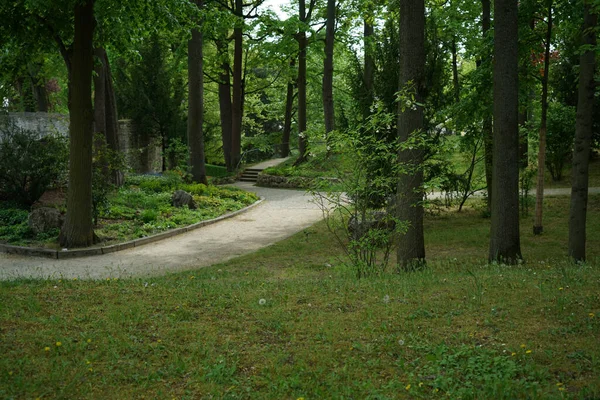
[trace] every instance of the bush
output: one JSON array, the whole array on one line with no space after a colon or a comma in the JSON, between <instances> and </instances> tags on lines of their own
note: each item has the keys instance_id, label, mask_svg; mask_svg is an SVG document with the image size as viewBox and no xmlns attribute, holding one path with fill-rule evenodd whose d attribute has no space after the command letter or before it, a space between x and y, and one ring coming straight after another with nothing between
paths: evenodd
<instances>
[{"instance_id":1,"label":"bush","mask_svg":"<svg viewBox=\"0 0 600 400\"><path fill-rule=\"evenodd\" d=\"M41 137L38 132L21 129L12 123L0 127L0 197L13 200L21 204L29 206L39 199L46 190L53 184L65 178L68 164L68 144L66 138L58 135L52 134Z\"/></svg>"}]
</instances>

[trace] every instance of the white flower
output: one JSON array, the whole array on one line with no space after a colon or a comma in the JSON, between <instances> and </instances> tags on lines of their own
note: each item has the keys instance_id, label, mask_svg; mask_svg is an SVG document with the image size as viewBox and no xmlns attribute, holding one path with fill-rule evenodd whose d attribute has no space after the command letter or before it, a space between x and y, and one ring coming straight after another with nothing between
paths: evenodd
<instances>
[{"instance_id":1,"label":"white flower","mask_svg":"<svg viewBox=\"0 0 600 400\"><path fill-rule=\"evenodd\" d=\"M387 304L388 303L390 302L390 297L389 295L385 295L383 298L383 302Z\"/></svg>"},{"instance_id":2,"label":"white flower","mask_svg":"<svg viewBox=\"0 0 600 400\"><path fill-rule=\"evenodd\" d=\"M266 299L262 298L260 300L259 298L258 304L261 305L265 305L266 303Z\"/></svg>"},{"instance_id":3,"label":"white flower","mask_svg":"<svg viewBox=\"0 0 600 400\"><path fill-rule=\"evenodd\" d=\"M399 341L398 339L398 344L401 346L403 346L405 342L403 341L405 340L400 339Z\"/></svg>"}]
</instances>

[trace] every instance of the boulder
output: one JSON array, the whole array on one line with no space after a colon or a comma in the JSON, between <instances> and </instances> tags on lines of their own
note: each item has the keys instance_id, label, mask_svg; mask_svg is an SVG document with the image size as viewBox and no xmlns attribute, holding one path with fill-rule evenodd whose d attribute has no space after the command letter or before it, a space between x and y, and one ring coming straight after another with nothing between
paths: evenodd
<instances>
[{"instance_id":1,"label":"boulder","mask_svg":"<svg viewBox=\"0 0 600 400\"><path fill-rule=\"evenodd\" d=\"M195 210L197 207L193 199L192 195L182 190L176 190L172 196L171 202L173 206L179 208L187 205L190 210Z\"/></svg>"},{"instance_id":2,"label":"boulder","mask_svg":"<svg viewBox=\"0 0 600 400\"><path fill-rule=\"evenodd\" d=\"M31 230L36 234L47 232L53 229L60 228L65 220L60 212L57 208L41 207L32 211L29 216L28 223Z\"/></svg>"}]
</instances>

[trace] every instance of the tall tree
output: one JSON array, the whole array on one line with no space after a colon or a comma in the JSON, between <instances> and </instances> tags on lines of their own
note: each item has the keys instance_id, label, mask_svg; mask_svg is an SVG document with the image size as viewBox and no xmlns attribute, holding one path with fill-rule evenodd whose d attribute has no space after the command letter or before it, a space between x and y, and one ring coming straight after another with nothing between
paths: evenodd
<instances>
[{"instance_id":1,"label":"tall tree","mask_svg":"<svg viewBox=\"0 0 600 400\"><path fill-rule=\"evenodd\" d=\"M218 55L221 61L220 66L218 86L220 115L223 150L225 163L228 171L232 172L236 166L232 164L231 157L232 125L232 109L231 86L230 73L231 69L229 61L227 39L218 39L216 43Z\"/></svg>"},{"instance_id":2,"label":"tall tree","mask_svg":"<svg viewBox=\"0 0 600 400\"><path fill-rule=\"evenodd\" d=\"M189 149L189 160L191 168L192 181L200 183L207 184L204 148L203 124L204 120L204 90L203 67L203 34L199 27L192 28L192 35L188 42L188 105L187 128L187 134ZM192 0L198 8L202 8L202 0Z\"/></svg>"},{"instance_id":3,"label":"tall tree","mask_svg":"<svg viewBox=\"0 0 600 400\"><path fill-rule=\"evenodd\" d=\"M573 155L571 200L570 207L569 232L569 256L578 261L586 261L586 222L589 176L589 160L591 148L594 107L595 82L594 77L596 66L595 54L596 50L596 30L598 19L598 15L592 11L592 1L586 1L583 32L583 47L580 59L578 99L575 142Z\"/></svg>"},{"instance_id":4,"label":"tall tree","mask_svg":"<svg viewBox=\"0 0 600 400\"><path fill-rule=\"evenodd\" d=\"M300 30L297 35L298 47L298 77L297 81L298 99L298 116L299 156L295 163L297 165L307 160L308 152L308 140L306 136L307 124L307 50L308 42L306 33L306 29L311 17L315 4L316 0L311 0L307 11L305 0L299 0L299 12Z\"/></svg>"},{"instance_id":5,"label":"tall tree","mask_svg":"<svg viewBox=\"0 0 600 400\"><path fill-rule=\"evenodd\" d=\"M486 112L484 116L483 123L484 150L485 170L487 193L487 201L488 211L491 211L491 205L493 198L493 125L491 113ZM481 0L482 6L482 33L485 40L490 31L491 23L491 7L490 0ZM481 60L478 64L481 66Z\"/></svg>"},{"instance_id":6,"label":"tall tree","mask_svg":"<svg viewBox=\"0 0 600 400\"><path fill-rule=\"evenodd\" d=\"M290 152L290 140L292 123L293 109L293 103L295 95L294 91L296 84L296 80L289 78L287 85L286 98L285 108L284 123L283 131L282 136L281 153L281 157L285 157L289 156ZM293 69L295 65L295 58L290 59L290 68Z\"/></svg>"},{"instance_id":7,"label":"tall tree","mask_svg":"<svg viewBox=\"0 0 600 400\"><path fill-rule=\"evenodd\" d=\"M548 79L550 60L550 55L552 32L553 14L552 10L553 6L553 0L548 0L547 26L545 39L544 66L542 80L541 116L539 135L538 167L537 174L536 199L535 216L533 232L536 236L543 232L543 208L544 186L545 171L547 124L548 100Z\"/></svg>"},{"instance_id":8,"label":"tall tree","mask_svg":"<svg viewBox=\"0 0 600 400\"><path fill-rule=\"evenodd\" d=\"M103 134L107 144L112 151L119 152L119 142L118 119L116 99L111 70L107 54L104 48L98 47L94 52L96 60L95 67L95 73L93 78L94 84L94 132ZM123 175L121 171L113 170L111 174L112 183L117 186L121 185L123 181Z\"/></svg>"},{"instance_id":9,"label":"tall tree","mask_svg":"<svg viewBox=\"0 0 600 400\"><path fill-rule=\"evenodd\" d=\"M494 5L495 13L494 26L495 30L494 51L494 79L493 164L493 194L491 212L491 227L489 257L490 261L498 261L510 263L516 263L521 257L519 229L519 214L518 191L519 165L518 152L519 141L518 126L518 0L495 0Z\"/></svg>"},{"instance_id":10,"label":"tall tree","mask_svg":"<svg viewBox=\"0 0 600 400\"><path fill-rule=\"evenodd\" d=\"M424 0L400 0L400 39L399 50L401 55L400 60L400 91L410 91L414 97L414 101L408 108L403 104L399 104L397 129L400 142L405 143L415 135L421 134L424 126L423 94L425 79L425 9ZM411 146L400 149L398 159L404 169L399 178L396 202L396 215L398 219L408 223L408 230L400 239L397 252L397 261L401 268L408 270L417 268L424 263L425 257L423 222L423 171L421 167L425 151L417 146Z\"/></svg>"},{"instance_id":11,"label":"tall tree","mask_svg":"<svg viewBox=\"0 0 600 400\"><path fill-rule=\"evenodd\" d=\"M243 68L242 64L243 60L243 23L243 0L235 0L233 12L237 18L233 32L234 42L233 75L232 121L231 158L231 162L234 169L239 164L241 157L241 139L243 111L243 83Z\"/></svg>"},{"instance_id":12,"label":"tall tree","mask_svg":"<svg viewBox=\"0 0 600 400\"><path fill-rule=\"evenodd\" d=\"M61 230L59 239L61 246L68 248L89 246L93 244L94 238L92 219L92 139L94 116L92 103L93 39L95 25L94 10L94 0L88 0L84 2L76 2L74 8L74 37L69 85L70 136L69 177L67 200L67 211L65 221Z\"/></svg>"},{"instance_id":13,"label":"tall tree","mask_svg":"<svg viewBox=\"0 0 600 400\"><path fill-rule=\"evenodd\" d=\"M333 92L333 78L334 68L333 61L336 9L336 0L327 0L327 14L326 25L325 48L324 70L323 77L323 102L324 112L325 130L327 141L329 138L329 133L335 129L335 118Z\"/></svg>"}]
</instances>

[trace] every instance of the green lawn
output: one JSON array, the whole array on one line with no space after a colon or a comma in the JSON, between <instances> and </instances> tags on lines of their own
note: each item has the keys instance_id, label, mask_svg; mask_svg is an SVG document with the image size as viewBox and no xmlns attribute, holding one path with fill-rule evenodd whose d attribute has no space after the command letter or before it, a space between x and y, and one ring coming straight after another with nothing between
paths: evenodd
<instances>
[{"instance_id":1,"label":"green lawn","mask_svg":"<svg viewBox=\"0 0 600 400\"><path fill-rule=\"evenodd\" d=\"M342 263L340 251L322 222L269 248L213 267L156 278L89 282L74 280L0 282L0 398L222 398L309 399L332 398L377 399L416 398L510 399L517 398L598 398L600 391L600 196L592 196L589 209L589 264L575 267L565 259L567 198L546 198L545 234L539 238L532 235L530 217L522 221L522 241L525 264L513 267L486 264L489 224L476 210L426 217L426 237L429 267L421 272L357 280L353 271Z\"/></svg>"}]
</instances>

